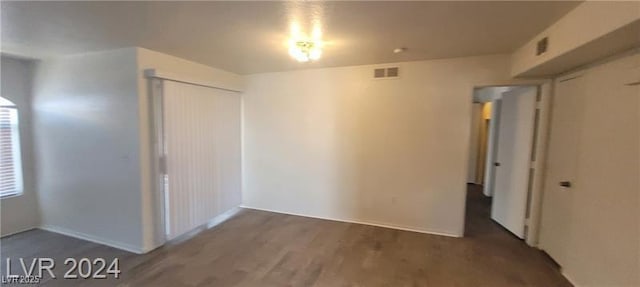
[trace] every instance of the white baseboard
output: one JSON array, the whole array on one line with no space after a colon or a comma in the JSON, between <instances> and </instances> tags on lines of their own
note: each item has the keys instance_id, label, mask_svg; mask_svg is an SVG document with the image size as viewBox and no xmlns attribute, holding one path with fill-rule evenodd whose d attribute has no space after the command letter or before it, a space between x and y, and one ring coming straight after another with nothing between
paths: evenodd
<instances>
[{"instance_id":1,"label":"white baseboard","mask_svg":"<svg viewBox=\"0 0 640 287\"><path fill-rule=\"evenodd\" d=\"M580 287L583 286L579 284L564 272L564 270L561 270L561 274L575 287Z\"/></svg>"},{"instance_id":2,"label":"white baseboard","mask_svg":"<svg viewBox=\"0 0 640 287\"><path fill-rule=\"evenodd\" d=\"M38 228L48 231L61 234L72 237L108 246L119 249L138 254L143 254L151 251L163 245L153 246L144 248L99 237L57 226L49 225L42 225ZM202 229L195 230L179 237L179 240L172 240L172 244L186 240L204 229L208 229L216 226L232 217L242 210L241 208L237 207L217 216L202 226Z\"/></svg>"},{"instance_id":3,"label":"white baseboard","mask_svg":"<svg viewBox=\"0 0 640 287\"><path fill-rule=\"evenodd\" d=\"M71 230L63 227L51 225L42 225L38 228L48 231L80 239L115 248L134 253L139 254L146 253L141 247L115 241L84 233Z\"/></svg>"},{"instance_id":4,"label":"white baseboard","mask_svg":"<svg viewBox=\"0 0 640 287\"><path fill-rule=\"evenodd\" d=\"M2 238L14 235L20 233L24 232L38 228L38 226L29 226L31 227L26 227L26 228L10 232L10 233L0 235L0 238Z\"/></svg>"},{"instance_id":5,"label":"white baseboard","mask_svg":"<svg viewBox=\"0 0 640 287\"><path fill-rule=\"evenodd\" d=\"M319 219L334 221L349 223L367 225L386 228L407 231L421 233L426 234L443 236L461 238L462 236L448 232L428 230L419 229L408 227L397 226L393 225L376 223L372 222L343 219L325 217L296 213L267 209L241 205L241 208L257 210L290 215Z\"/></svg>"},{"instance_id":6,"label":"white baseboard","mask_svg":"<svg viewBox=\"0 0 640 287\"><path fill-rule=\"evenodd\" d=\"M459 238L463 236L446 232L420 229L363 221L341 219L317 216L273 210L269 209L259 208L242 205L242 206L232 209L212 219L200 228L179 237L166 243L173 244L184 241L202 231L216 226L224 222L234 216L244 208L297 216L342 222L367 225L419 233ZM38 228L48 231L57 233L76 238L108 246L138 254L142 254L150 251L156 248L154 247L148 250L144 248L99 237L57 226L49 225L43 225Z\"/></svg>"},{"instance_id":7,"label":"white baseboard","mask_svg":"<svg viewBox=\"0 0 640 287\"><path fill-rule=\"evenodd\" d=\"M234 216L243 209L239 207L235 207L209 220L208 222L197 227L192 230L185 233L165 242L165 244L170 245L175 245L183 242L188 240L192 238L201 232L207 230L216 226L224 222Z\"/></svg>"},{"instance_id":8,"label":"white baseboard","mask_svg":"<svg viewBox=\"0 0 640 287\"><path fill-rule=\"evenodd\" d=\"M243 209L239 208L241 207L235 207L221 214L210 220L207 224L207 229L212 228L224 222L234 216Z\"/></svg>"}]
</instances>

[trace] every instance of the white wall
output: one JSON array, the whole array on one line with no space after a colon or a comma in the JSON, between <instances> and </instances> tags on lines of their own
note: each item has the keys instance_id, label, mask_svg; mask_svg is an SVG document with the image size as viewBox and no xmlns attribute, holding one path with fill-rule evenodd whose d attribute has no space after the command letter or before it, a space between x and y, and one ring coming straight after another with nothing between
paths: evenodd
<instances>
[{"instance_id":1,"label":"white wall","mask_svg":"<svg viewBox=\"0 0 640 287\"><path fill-rule=\"evenodd\" d=\"M163 244L165 238L164 231L161 221L162 212L160 209L162 198L158 197L158 193L154 183L152 140L152 117L150 95L148 88L148 80L144 75L144 69L155 69L162 72L197 81L207 82L223 88L235 90L242 90L244 86L244 78L236 74L147 49L141 48L135 48L136 54L137 75L136 76L139 105L138 117L139 133L140 165L142 201L141 211L143 220L143 241L144 250L148 251Z\"/></svg>"},{"instance_id":2,"label":"white wall","mask_svg":"<svg viewBox=\"0 0 640 287\"><path fill-rule=\"evenodd\" d=\"M33 73L33 63L30 61L7 57L3 55L0 59L1 72L0 76L1 82L1 90L0 95L16 104L19 115L19 124L22 160L23 180L23 186L24 190L22 196L11 197L0 200L0 235L2 236L30 229L39 226L39 211L38 202L36 194L36 183L35 179L32 134L31 109L31 88Z\"/></svg>"},{"instance_id":3,"label":"white wall","mask_svg":"<svg viewBox=\"0 0 640 287\"><path fill-rule=\"evenodd\" d=\"M512 56L512 75L518 76L554 59L572 52L579 48L620 28L640 20L640 2L636 1L585 1L555 23L537 35L524 45L515 51ZM537 42L546 36L549 40L548 51L536 57L536 48ZM615 52L614 47L605 47L602 52ZM560 72L571 68L561 64L558 68Z\"/></svg>"},{"instance_id":4,"label":"white wall","mask_svg":"<svg viewBox=\"0 0 640 287\"><path fill-rule=\"evenodd\" d=\"M474 86L509 84L509 57L504 55L400 63L402 77L397 80L372 80L372 65L249 75L244 96L244 161L243 198L245 206L255 208L341 220L356 221L458 236L463 235L467 164L469 145L472 95Z\"/></svg>"},{"instance_id":5,"label":"white wall","mask_svg":"<svg viewBox=\"0 0 640 287\"><path fill-rule=\"evenodd\" d=\"M152 173L151 111L145 69L153 68L190 78L206 81L231 89L242 89L243 82L240 76L171 56L140 48L127 48L116 50L83 54L45 60L37 67L33 101L39 195L42 205L43 227L56 231L137 252L146 252L164 243L164 231L158 224L160 220L159 199L155 194Z\"/></svg>"},{"instance_id":6,"label":"white wall","mask_svg":"<svg viewBox=\"0 0 640 287\"><path fill-rule=\"evenodd\" d=\"M136 49L129 48L111 51L91 53L46 60L38 65L35 81L33 101L35 150L39 195L42 212L42 223L45 228L100 242L140 253L142 245L141 193L138 92L136 72Z\"/></svg>"},{"instance_id":7,"label":"white wall","mask_svg":"<svg viewBox=\"0 0 640 287\"><path fill-rule=\"evenodd\" d=\"M485 87L479 88L474 90L474 97L473 95L474 102L482 103L487 102L491 102L496 99L500 99L502 97L502 93L509 91L517 87L513 86L509 86L505 87Z\"/></svg>"}]
</instances>

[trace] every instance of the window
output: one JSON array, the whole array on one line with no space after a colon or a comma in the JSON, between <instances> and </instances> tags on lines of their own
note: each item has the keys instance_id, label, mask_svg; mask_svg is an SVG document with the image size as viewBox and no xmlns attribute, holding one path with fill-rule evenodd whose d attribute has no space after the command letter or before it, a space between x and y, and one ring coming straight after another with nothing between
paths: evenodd
<instances>
[{"instance_id":1,"label":"window","mask_svg":"<svg viewBox=\"0 0 640 287\"><path fill-rule=\"evenodd\" d=\"M21 159L18 124L18 113L16 105L7 99L0 97L0 197L5 197L19 195L23 192L22 183Z\"/></svg>"}]
</instances>

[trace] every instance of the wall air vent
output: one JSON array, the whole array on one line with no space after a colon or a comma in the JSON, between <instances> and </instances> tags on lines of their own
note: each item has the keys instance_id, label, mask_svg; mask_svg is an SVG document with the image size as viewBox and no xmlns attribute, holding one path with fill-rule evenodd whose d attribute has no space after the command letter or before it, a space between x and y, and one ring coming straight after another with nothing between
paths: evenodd
<instances>
[{"instance_id":1,"label":"wall air vent","mask_svg":"<svg viewBox=\"0 0 640 287\"><path fill-rule=\"evenodd\" d=\"M399 75L399 68L397 67L393 67L391 68L387 68L386 71L387 77L398 77Z\"/></svg>"},{"instance_id":2,"label":"wall air vent","mask_svg":"<svg viewBox=\"0 0 640 287\"><path fill-rule=\"evenodd\" d=\"M374 69L373 78L376 79L386 79L399 78L399 67L389 67L385 68L378 68Z\"/></svg>"},{"instance_id":3,"label":"wall air vent","mask_svg":"<svg viewBox=\"0 0 640 287\"><path fill-rule=\"evenodd\" d=\"M546 37L537 42L536 56L542 55L543 54L547 51L548 45L548 37Z\"/></svg>"}]
</instances>

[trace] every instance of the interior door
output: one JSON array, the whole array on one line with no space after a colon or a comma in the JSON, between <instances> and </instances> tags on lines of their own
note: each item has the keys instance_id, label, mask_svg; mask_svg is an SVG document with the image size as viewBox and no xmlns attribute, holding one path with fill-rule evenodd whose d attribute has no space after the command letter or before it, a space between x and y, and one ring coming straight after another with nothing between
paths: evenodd
<instances>
[{"instance_id":1,"label":"interior door","mask_svg":"<svg viewBox=\"0 0 640 287\"><path fill-rule=\"evenodd\" d=\"M556 90L554 94L551 131L540 235L540 246L560 264L564 274L585 286L640 286L640 245L638 239L640 235L640 182L638 178L640 171L640 53L612 61L589 69L579 76L568 76L556 80Z\"/></svg>"},{"instance_id":2,"label":"interior door","mask_svg":"<svg viewBox=\"0 0 640 287\"><path fill-rule=\"evenodd\" d=\"M586 94L582 95L584 99L584 105L580 131L575 187L566 190L572 194L572 221L566 249L571 251L568 258L573 261L563 267L563 271L578 282L585 282L584 286L640 286L640 105L640 90L638 84L640 80L638 70L630 67L640 65L640 56L633 58L624 58L590 71L586 76ZM606 272L593 272L593 270L606 270Z\"/></svg>"},{"instance_id":3,"label":"interior door","mask_svg":"<svg viewBox=\"0 0 640 287\"><path fill-rule=\"evenodd\" d=\"M207 223L216 217L238 206L241 200L240 184L241 180L241 146L240 141L241 135L240 96L233 92L212 88L170 81L165 81L163 89L163 142L166 161L165 206L166 233L169 240L177 237Z\"/></svg>"},{"instance_id":4,"label":"interior door","mask_svg":"<svg viewBox=\"0 0 640 287\"><path fill-rule=\"evenodd\" d=\"M537 87L524 87L503 93L497 145L497 153L495 165L495 172L494 193L491 214L491 218L520 238L524 238L524 228L527 204L527 196L530 170L531 152L533 141L533 133L537 91Z\"/></svg>"},{"instance_id":5,"label":"interior door","mask_svg":"<svg viewBox=\"0 0 640 287\"><path fill-rule=\"evenodd\" d=\"M578 143L580 135L580 129L583 113L585 82L585 75L582 73L570 75L556 80L552 106L552 111L546 174L540 235L540 244L561 265L566 261L566 243L570 240L568 235L571 228L572 216L572 197L571 186L576 184L576 173L578 161ZM564 233L566 236L557 236ZM565 186L560 186L562 181Z\"/></svg>"}]
</instances>

